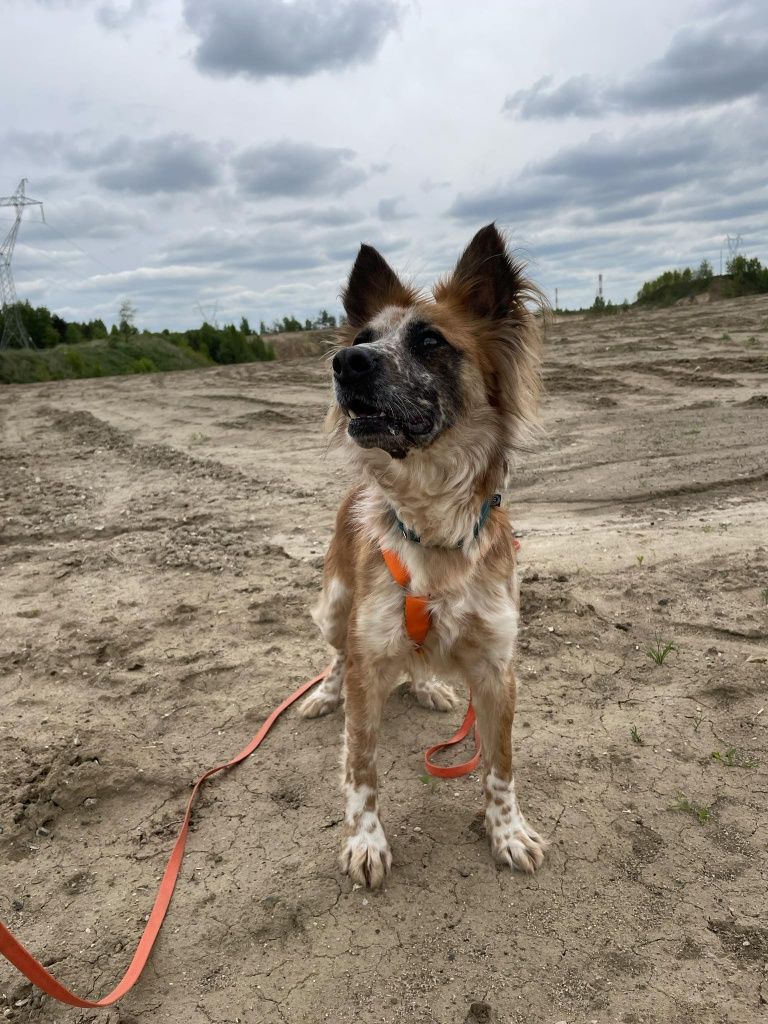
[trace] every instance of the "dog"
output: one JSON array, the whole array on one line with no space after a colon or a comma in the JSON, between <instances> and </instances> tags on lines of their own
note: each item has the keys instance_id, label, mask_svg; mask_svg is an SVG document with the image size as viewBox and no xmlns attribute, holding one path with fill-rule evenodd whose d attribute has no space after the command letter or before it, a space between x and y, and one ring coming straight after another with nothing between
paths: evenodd
<instances>
[{"instance_id":1,"label":"dog","mask_svg":"<svg viewBox=\"0 0 768 1024\"><path fill-rule=\"evenodd\" d=\"M378 731L386 698L406 673L419 704L447 711L457 700L446 680L462 680L471 693L482 745L486 828L493 856L499 863L531 873L542 864L546 843L522 816L516 796L512 762L512 727L517 693L513 665L519 602L514 532L506 511L497 504L514 454L534 425L540 385L540 296L493 223L476 233L449 276L438 281L429 297L401 280L375 248L362 244L342 294L346 320L333 360L333 397L327 424L335 440L343 446L358 480L341 504L325 562L322 596L312 615L335 653L327 677L303 700L302 715L315 718L345 703L343 785L347 803L340 866L357 884L380 887L393 861L379 813L376 758ZM394 579L382 554L392 551L410 578L408 592L426 597L429 631L417 645L405 627L403 586Z\"/></svg>"}]
</instances>

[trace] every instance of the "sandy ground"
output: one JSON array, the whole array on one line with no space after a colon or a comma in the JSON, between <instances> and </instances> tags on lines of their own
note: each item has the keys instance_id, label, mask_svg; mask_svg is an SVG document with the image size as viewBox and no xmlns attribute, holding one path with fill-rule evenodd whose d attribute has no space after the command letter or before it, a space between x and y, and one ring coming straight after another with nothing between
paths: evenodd
<instances>
[{"instance_id":1,"label":"sandy ground","mask_svg":"<svg viewBox=\"0 0 768 1024\"><path fill-rule=\"evenodd\" d=\"M18 1022L146 1021L233 1024L514 1022L518 1024L752 1024L768 1014L766 886L768 726L768 297L607 319L557 321L550 331L545 412L548 441L521 463L508 500L521 535L524 579L520 709L516 723L518 783L527 816L553 843L544 869L531 879L496 868L485 845L478 778L441 782L423 777L422 750L451 732L462 715L427 712L398 692L388 706L381 758L383 814L396 867L383 892L355 891L336 866L342 804L336 785L342 712L314 722L292 713L247 764L211 784L200 803L178 893L149 968L118 1010L72 1011L34 993L7 964L0 965L0 1015ZM0 917L65 981L83 993L103 996L122 974L150 906L193 776L240 749L281 697L325 664L326 653L309 616L335 507L348 479L340 456L328 452L321 431L327 383L323 361L307 359L175 374L34 385L0 389ZM660 666L647 653L656 640L677 645Z\"/></svg>"}]
</instances>

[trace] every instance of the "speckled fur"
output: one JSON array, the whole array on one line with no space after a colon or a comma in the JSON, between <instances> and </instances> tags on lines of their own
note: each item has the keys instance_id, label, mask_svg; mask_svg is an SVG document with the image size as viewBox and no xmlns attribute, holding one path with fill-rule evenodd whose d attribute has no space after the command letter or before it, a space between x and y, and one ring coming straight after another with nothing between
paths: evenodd
<instances>
[{"instance_id":1,"label":"speckled fur","mask_svg":"<svg viewBox=\"0 0 768 1024\"><path fill-rule=\"evenodd\" d=\"M304 703L306 715L323 714L339 704L343 677L346 714L343 780L347 803L341 865L354 881L373 887L380 885L391 866L391 855L379 816L376 753L379 724L388 694L405 674L415 679L421 702L450 708L445 681L458 681L472 693L483 745L487 829L493 855L500 863L533 872L542 862L545 843L520 814L514 789L511 735L517 689L512 669L518 620L518 590L512 527L505 509L495 507L477 539L472 533L484 501L505 484L513 454L534 424L539 386L539 321L529 306L536 293L492 224L477 233L450 276L437 284L430 300L401 282L376 251L363 246L343 295L349 320L341 343L351 345L364 329L365 344L376 344L378 394L406 409L417 407L426 389L438 407L434 436L409 442L404 453L360 446L347 434L348 417L338 401L332 403L327 425L348 454L361 480L342 503L326 560L323 595L314 614L326 638L337 653L332 677ZM404 629L402 592L392 579L380 555L383 547L395 550L411 574L411 592L430 596L431 630L418 655ZM431 324L450 346L451 387L440 381L440 362L420 360L404 342L413 323ZM422 538L419 544L406 540L396 526L393 512ZM400 392L395 400L387 397L395 381Z\"/></svg>"}]
</instances>

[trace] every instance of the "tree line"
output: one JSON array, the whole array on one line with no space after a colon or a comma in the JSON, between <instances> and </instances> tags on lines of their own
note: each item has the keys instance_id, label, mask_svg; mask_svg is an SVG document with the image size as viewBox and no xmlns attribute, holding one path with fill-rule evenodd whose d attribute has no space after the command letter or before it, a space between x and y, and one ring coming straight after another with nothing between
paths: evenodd
<instances>
[{"instance_id":1,"label":"tree line","mask_svg":"<svg viewBox=\"0 0 768 1024\"><path fill-rule=\"evenodd\" d=\"M634 306L666 306L684 298L689 298L709 290L715 280L712 265L704 258L697 268L686 267L682 269L667 270L652 280L644 282L638 292ZM726 263L726 275L717 278L718 294L724 298L737 297L768 292L768 267L762 265L758 258L736 255ZM590 307L578 309L559 309L558 314L589 313L602 316L622 313L630 308L630 304L626 299L621 303L615 304L598 295Z\"/></svg>"},{"instance_id":2,"label":"tree line","mask_svg":"<svg viewBox=\"0 0 768 1024\"><path fill-rule=\"evenodd\" d=\"M320 310L314 320L307 318L303 323L292 315L285 316L281 319L275 319L271 325L267 325L262 319L260 322L259 335L297 332L321 329L335 329L337 325L337 318L324 310ZM343 323L343 318L339 321Z\"/></svg>"}]
</instances>

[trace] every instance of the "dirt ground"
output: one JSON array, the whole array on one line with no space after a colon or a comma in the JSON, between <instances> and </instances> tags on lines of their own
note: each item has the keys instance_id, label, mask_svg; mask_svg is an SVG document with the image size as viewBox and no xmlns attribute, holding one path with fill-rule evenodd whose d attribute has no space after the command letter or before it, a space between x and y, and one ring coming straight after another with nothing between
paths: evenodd
<instances>
[{"instance_id":1,"label":"dirt ground","mask_svg":"<svg viewBox=\"0 0 768 1024\"><path fill-rule=\"evenodd\" d=\"M500 1022L519 1024L752 1024L768 1014L768 779L768 296L597 320L559 319L549 330L545 442L521 463L507 498L522 540L521 696L515 729L519 791L528 818L553 844L543 870L531 879L495 867L485 843L478 778L442 782L423 776L422 750L452 732L463 713L429 713L398 692L388 706L381 756L383 817L393 848L395 868L382 892L354 889L336 867L342 805L336 780L342 714L305 722L293 710L247 764L210 784L199 805L180 886L149 968L118 1010L80 1011L52 1004L0 963L0 1015L17 1022L152 1021L197 1024ZM327 363L307 359L160 375L8 387L0 390L0 918L67 983L95 997L107 993L125 969L151 904L193 776L239 750L282 696L325 665L326 651L309 617L334 512L349 476L321 433L327 386ZM647 653L655 643L675 645L660 666Z\"/></svg>"}]
</instances>

